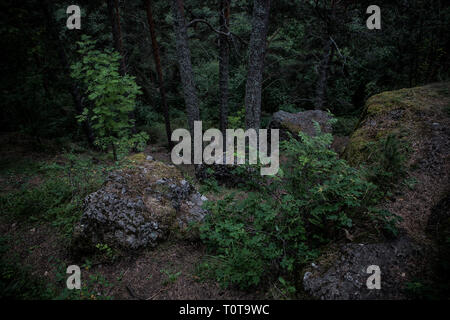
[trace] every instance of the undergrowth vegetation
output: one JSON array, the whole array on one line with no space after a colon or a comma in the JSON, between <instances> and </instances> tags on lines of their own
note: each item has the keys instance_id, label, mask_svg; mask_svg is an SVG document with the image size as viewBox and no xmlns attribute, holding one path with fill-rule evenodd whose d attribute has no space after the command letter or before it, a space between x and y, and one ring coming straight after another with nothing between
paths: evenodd
<instances>
[{"instance_id":1,"label":"undergrowth vegetation","mask_svg":"<svg viewBox=\"0 0 450 320\"><path fill-rule=\"evenodd\" d=\"M71 153L67 153L62 156L62 161L52 162L42 162L35 173L42 181L36 186L31 186L27 184L23 184L18 190L4 194L0 196L0 208L4 216L19 221L33 222L38 221L45 221L49 222L59 230L64 237L70 237L74 223L79 220L82 212L82 202L85 196L92 192L96 191L101 185L108 172L114 168L114 165L109 166L104 164L94 164L93 158L78 155Z\"/></svg>"},{"instance_id":2,"label":"undergrowth vegetation","mask_svg":"<svg viewBox=\"0 0 450 320\"><path fill-rule=\"evenodd\" d=\"M119 165L105 161L101 161L92 155L67 152L58 157L56 161L22 162L17 165L25 175L28 180L39 179L39 183L35 186L25 182L16 190L0 195L0 210L2 214L2 220L16 221L16 228L30 228L37 225L44 224L49 225L58 236L58 241L65 246L70 242L74 227L81 217L84 197L99 189L109 171L117 169ZM31 266L23 265L15 252L10 249L11 240L6 237L0 237L0 294L3 298L26 299L110 299L107 295L97 294L109 290L112 285L101 274L90 274L82 286L81 290L68 290L65 285L67 277L66 270L67 264L54 256L52 263L55 270L55 281L47 281L34 275ZM105 259L111 259L111 250L105 245L97 244L98 253L105 255ZM13 161L3 173L16 171ZM89 269L89 260L83 268Z\"/></svg>"},{"instance_id":3,"label":"undergrowth vegetation","mask_svg":"<svg viewBox=\"0 0 450 320\"><path fill-rule=\"evenodd\" d=\"M232 194L216 202L207 202L207 208L210 212L201 230L201 237L211 250L216 259L208 259L203 266L203 270L213 276L224 286L236 285L243 289L258 285L266 278L278 276L282 285L291 289L295 288L301 269L319 255L321 249L329 243L342 239L357 227L367 227L366 221L372 221L373 230L383 230L389 233L396 233L395 223L399 220L397 216L375 207L384 194L384 190L375 183L392 177L395 173L375 179L373 171L364 167L354 168L329 148L333 139L331 134L321 133L317 125L318 134L312 138L300 131L298 140L293 138L283 143L282 148L289 161L282 163L278 177L264 178L256 174L250 179L244 179L250 183L243 187L250 190L244 200ZM386 151L389 156L385 157L380 154L379 165L387 169L398 170L401 163L391 139L383 146L391 148ZM240 174L250 174L260 171L239 167Z\"/></svg>"}]
</instances>

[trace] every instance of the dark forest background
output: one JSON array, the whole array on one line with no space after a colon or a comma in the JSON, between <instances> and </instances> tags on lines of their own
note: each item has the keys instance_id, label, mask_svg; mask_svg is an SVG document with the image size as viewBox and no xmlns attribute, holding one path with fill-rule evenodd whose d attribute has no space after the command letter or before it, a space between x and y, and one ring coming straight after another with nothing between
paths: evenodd
<instances>
[{"instance_id":1,"label":"dark forest background","mask_svg":"<svg viewBox=\"0 0 450 320\"><path fill-rule=\"evenodd\" d=\"M272 113L281 110L292 112L317 108L328 109L338 117L348 118L357 117L363 108L366 99L375 93L447 79L449 72L449 8L445 1L380 1L382 24L382 30L368 30L366 25L368 1L293 1L279 0L271 3L262 87L261 126L266 125ZM97 48L118 50L122 54L127 73L135 77L143 93L138 96L135 113L136 127L148 133L152 142L167 142L164 126L164 108L161 99L159 78L152 47L147 8L150 4L160 56L163 85L173 128L187 125L170 1L118 1L117 13L114 1L77 1L82 10L81 30L67 30L65 9L72 3L61 1L1 1L1 46L4 50L1 68L1 127L3 131L22 131L37 138L49 138L87 140L76 118L84 106L83 85L70 77L69 66L80 59L77 44L83 35L89 35L97 41ZM222 30L221 1L194 1L184 1L184 12L187 23L199 19L210 23L194 23L187 29L201 119L210 126L220 127L221 89L219 84L220 34L211 29ZM252 29L252 1L231 1L229 13L229 29L233 35L227 42L229 53L228 116L237 121L245 115L244 103L248 61L248 45ZM117 19L111 16L111 8L120 18L120 45L114 38Z\"/></svg>"},{"instance_id":2,"label":"dark forest background","mask_svg":"<svg viewBox=\"0 0 450 320\"><path fill-rule=\"evenodd\" d=\"M340 245L353 249L355 260L335 259L335 265L349 262L359 278L368 261L382 257L385 290L378 298L448 298L450 266L450 220L448 216L449 100L450 4L444 0L376 1L381 10L381 30L368 30L366 22L371 1L323 0L93 0L89 1L3 0L0 5L0 93L0 297L19 299L240 299L324 299L321 291L307 293L306 275L317 270L316 263L330 267ZM203 120L203 128L269 128L277 111L299 122L279 121L287 136L282 138L279 174L263 177L253 166L172 166L170 133L177 128L193 129L194 120ZM81 290L66 289L66 267L73 264L82 266L85 281ZM68 30L66 7L75 4L81 7L81 30ZM155 226L154 239L141 245L136 239L150 230L146 218ZM334 286L324 298L354 297L353 287L334 296ZM194 202L198 214L195 221L189 213ZM183 229L177 218L188 220L189 229ZM312 113L322 121L314 129ZM92 226L80 232L81 220ZM347 274L347 265L337 271ZM355 277L352 281L364 289Z\"/></svg>"}]
</instances>

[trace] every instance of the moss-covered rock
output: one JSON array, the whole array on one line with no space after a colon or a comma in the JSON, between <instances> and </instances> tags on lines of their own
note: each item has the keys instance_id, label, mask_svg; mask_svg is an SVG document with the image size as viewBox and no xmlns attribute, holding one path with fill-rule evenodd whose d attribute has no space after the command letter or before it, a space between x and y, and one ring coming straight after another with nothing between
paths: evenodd
<instances>
[{"instance_id":1,"label":"moss-covered rock","mask_svg":"<svg viewBox=\"0 0 450 320\"><path fill-rule=\"evenodd\" d=\"M404 165L405 177L394 181L395 186L390 197L379 202L378 206L402 218L398 226L402 230L397 239L374 243L365 240L361 243L344 244L338 249L332 248L316 260L313 268L305 268L303 275L303 283L306 291L316 298L329 299L404 299L406 284L417 280L428 281L431 273L434 282L440 284L437 290L438 298L448 298L448 250L443 248L448 237L450 226L448 211L450 183L450 115L448 111L450 104L450 83L439 83L420 87L380 93L370 98L356 130L352 135L344 153L346 159L355 166L363 163L370 164L379 161L378 152L385 152L388 143L378 144L386 137L395 135L408 146L404 154L407 161ZM365 282L368 278L367 267L371 264L380 266L382 283L381 290L368 290ZM439 267L432 271L433 261L439 261ZM378 171L385 167L370 166Z\"/></svg>"},{"instance_id":2,"label":"moss-covered rock","mask_svg":"<svg viewBox=\"0 0 450 320\"><path fill-rule=\"evenodd\" d=\"M353 165L357 165L363 162L370 162L374 151L373 145L389 135L394 135L398 138L414 148L418 143L430 136L434 126L439 125L427 120L440 115L445 116L446 112L448 97L450 83L439 83L425 86L385 92L375 95L368 99L362 116L356 129L352 135L344 153L344 157Z\"/></svg>"}]
</instances>

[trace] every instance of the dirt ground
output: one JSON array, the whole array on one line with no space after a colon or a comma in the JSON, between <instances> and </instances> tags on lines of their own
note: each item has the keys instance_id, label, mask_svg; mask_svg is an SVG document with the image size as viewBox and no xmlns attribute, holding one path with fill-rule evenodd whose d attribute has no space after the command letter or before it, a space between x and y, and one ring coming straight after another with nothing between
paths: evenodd
<instances>
[{"instance_id":1,"label":"dirt ground","mask_svg":"<svg viewBox=\"0 0 450 320\"><path fill-rule=\"evenodd\" d=\"M206 248L198 242L173 241L169 240L152 249L141 250L133 256L121 257L112 262L99 263L94 261L90 265L80 261L73 261L69 253L67 240L62 237L49 222L42 221L30 222L16 222L0 217L0 235L8 240L9 250L6 257L17 259L24 266L29 266L32 275L56 286L62 290L65 285L65 281L57 281L62 267L74 264L82 267L81 281L88 282L91 277L100 275L112 286L107 286L100 284L91 285L94 291L93 299L100 295L117 299L145 300L160 299L265 299L265 293L258 291L250 293L232 289L222 289L218 283L206 278L200 278L201 274L197 270L199 265L207 255ZM35 162L48 160L53 161L53 157L36 152L29 152L25 143L19 144L14 148L4 147L11 138L3 135L2 139L4 143L0 151L2 159L5 163L19 159L31 162ZM1 192L6 193L16 190L25 183L38 186L41 180L40 175L28 176L25 172L21 173L19 167L19 172L0 175ZM170 154L166 148L156 145L150 145L144 152L152 155L156 160L170 162ZM179 169L186 175L194 176L194 172L192 166L182 165Z\"/></svg>"}]
</instances>

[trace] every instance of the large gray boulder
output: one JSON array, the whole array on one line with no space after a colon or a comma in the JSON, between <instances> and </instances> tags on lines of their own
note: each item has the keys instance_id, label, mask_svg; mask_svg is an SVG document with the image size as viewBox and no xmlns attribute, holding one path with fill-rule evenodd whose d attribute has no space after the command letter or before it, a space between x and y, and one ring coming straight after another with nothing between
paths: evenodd
<instances>
[{"instance_id":1,"label":"large gray boulder","mask_svg":"<svg viewBox=\"0 0 450 320\"><path fill-rule=\"evenodd\" d=\"M202 207L203 202L207 199L196 191L194 187L182 177L181 173L174 167L158 161L146 160L139 160L132 166L113 172L109 175L101 189L87 196L84 202L84 212L74 234L73 250L78 251L88 250L98 244L106 244L113 248L133 250L145 247L153 247L166 238L172 232L183 237L189 237L188 227L191 223L200 222L204 219L206 212Z\"/></svg>"},{"instance_id":2,"label":"large gray boulder","mask_svg":"<svg viewBox=\"0 0 450 320\"><path fill-rule=\"evenodd\" d=\"M328 133L332 133L332 125L328 122L331 120L331 116L327 112L320 110L309 110L297 113L290 113L282 110L273 114L271 122L269 124L269 129L280 129L280 139L285 141L288 137L288 132L292 134L293 137L297 137L299 130L311 136L316 136L316 129L314 125L314 121L319 123L322 132Z\"/></svg>"}]
</instances>

